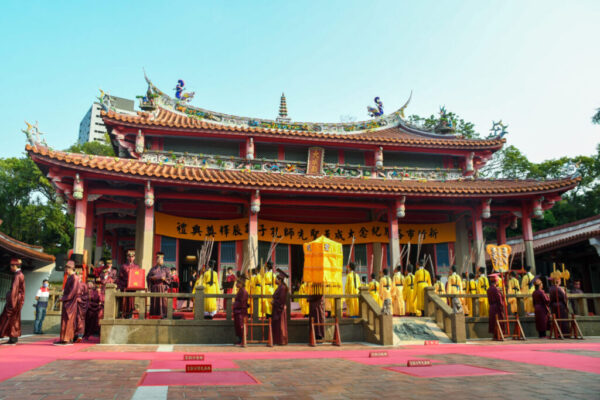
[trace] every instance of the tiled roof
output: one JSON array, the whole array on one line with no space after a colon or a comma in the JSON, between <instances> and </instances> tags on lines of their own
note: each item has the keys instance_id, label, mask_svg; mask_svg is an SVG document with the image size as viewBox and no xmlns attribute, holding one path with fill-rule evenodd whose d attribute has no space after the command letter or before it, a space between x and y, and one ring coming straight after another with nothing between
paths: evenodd
<instances>
[{"instance_id":1,"label":"tiled roof","mask_svg":"<svg viewBox=\"0 0 600 400\"><path fill-rule=\"evenodd\" d=\"M577 221L567 224L539 231L534 234L533 241L534 250L537 252L544 250L546 251L565 246L586 240L590 238L600 236L600 215L586 219ZM523 244L522 237L508 238L507 243L511 245L515 254L519 254L523 252Z\"/></svg>"},{"instance_id":2,"label":"tiled roof","mask_svg":"<svg viewBox=\"0 0 600 400\"><path fill-rule=\"evenodd\" d=\"M21 257L32 259L36 261L51 263L55 261L55 257L43 252L43 247L29 244L19 241L1 232L0 233L0 248L2 248Z\"/></svg>"},{"instance_id":3,"label":"tiled roof","mask_svg":"<svg viewBox=\"0 0 600 400\"><path fill-rule=\"evenodd\" d=\"M486 149L495 150L500 149L505 142L505 139L499 138L483 140L471 139L465 139L453 136L443 137L421 135L405 131L398 127L344 134L294 130L274 129L259 127L238 126L213 123L159 108L156 117L146 112L139 112L135 115L119 113L112 111L102 111L101 115L107 125L123 124L138 127L146 127L158 129L166 128L191 131L209 130L226 132L230 135L238 135L244 137L250 134L258 136L268 136L304 138L316 140L361 142L367 144L381 145L390 144L414 147L441 148L482 150Z\"/></svg>"},{"instance_id":4,"label":"tiled roof","mask_svg":"<svg viewBox=\"0 0 600 400\"><path fill-rule=\"evenodd\" d=\"M562 193L576 186L581 178L542 181L530 180L470 180L432 181L368 179L324 176L310 176L298 174L255 172L209 169L198 167L151 163L138 160L86 155L56 151L40 146L27 145L26 149L37 164L60 165L80 170L84 170L117 176L138 177L144 180L169 181L186 184L200 184L204 186L320 193L318 192L394 195L415 195L445 197L519 196L537 193Z\"/></svg>"}]
</instances>

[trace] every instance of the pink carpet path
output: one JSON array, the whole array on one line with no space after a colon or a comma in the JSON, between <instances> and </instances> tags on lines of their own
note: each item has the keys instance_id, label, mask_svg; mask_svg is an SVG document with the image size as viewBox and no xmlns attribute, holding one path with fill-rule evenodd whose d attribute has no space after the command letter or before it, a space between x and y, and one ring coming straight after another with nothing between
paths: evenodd
<instances>
[{"instance_id":1,"label":"pink carpet path","mask_svg":"<svg viewBox=\"0 0 600 400\"><path fill-rule=\"evenodd\" d=\"M493 344L454 344L431 346L410 346L394 349L382 349L388 352L388 357L369 358L370 351L382 351L377 347L348 350L338 350L270 351L265 348L260 351L238 352L233 351L221 352L204 352L200 346L196 352L205 354L205 363L211 363L215 369L236 369L238 360L309 359L339 358L368 365L389 366L404 366L409 359L428 359L436 363L435 357L444 354L459 354L545 366L591 373L600 374L600 363L598 358L560 352L555 351L568 350L600 351L600 343L572 342L550 342L531 344L524 343L499 345ZM126 352L96 351L92 348L87 351L80 351L96 344L85 343L68 346L56 346L52 344L55 338L31 343L20 343L15 346L0 346L0 382L56 360L150 360L149 369L184 369L183 355L190 352Z\"/></svg>"},{"instance_id":2,"label":"pink carpet path","mask_svg":"<svg viewBox=\"0 0 600 400\"><path fill-rule=\"evenodd\" d=\"M447 365L433 365L429 367L393 367L385 368L390 370L421 378L430 378L453 377L471 376L492 375L501 375L512 374L509 372L461 364L449 364Z\"/></svg>"}]
</instances>

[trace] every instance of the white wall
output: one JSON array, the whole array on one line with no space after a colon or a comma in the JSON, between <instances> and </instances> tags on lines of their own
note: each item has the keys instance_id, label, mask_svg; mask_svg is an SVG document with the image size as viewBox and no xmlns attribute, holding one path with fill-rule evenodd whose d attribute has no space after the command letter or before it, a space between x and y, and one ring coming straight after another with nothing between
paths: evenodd
<instances>
[{"instance_id":1,"label":"white wall","mask_svg":"<svg viewBox=\"0 0 600 400\"><path fill-rule=\"evenodd\" d=\"M35 304L35 296L38 290L41 286L44 279L47 279L55 267L55 262L44 267L31 271L23 271L25 279L25 302L21 314L21 319L24 321L31 321L35 320L35 309L32 304Z\"/></svg>"}]
</instances>

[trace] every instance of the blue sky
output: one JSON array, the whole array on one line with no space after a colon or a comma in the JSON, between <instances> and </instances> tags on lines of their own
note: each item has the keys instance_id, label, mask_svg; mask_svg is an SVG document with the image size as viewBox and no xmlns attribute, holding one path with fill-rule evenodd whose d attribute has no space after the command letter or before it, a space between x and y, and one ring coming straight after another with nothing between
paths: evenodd
<instances>
[{"instance_id":1,"label":"blue sky","mask_svg":"<svg viewBox=\"0 0 600 400\"><path fill-rule=\"evenodd\" d=\"M225 113L274 119L282 90L286 93L290 117L297 121L339 122L343 114L367 120L366 107L376 95L381 97L388 113L402 105L412 89L414 93L408 114L430 115L442 105L476 124L477 130L486 135L492 120L501 119L510 126L508 140L535 161L567 155L593 154L600 137L600 126L591 125L590 119L600 104L600 53L597 46L600 35L600 1L507 0L503 1L203 1L188 2L138 1L69 2L61 1L3 1L0 7L0 134L2 138L0 157L21 156L24 147L23 120L37 121L51 146L64 149L77 140L79 122L101 89L115 95L130 98L145 92L142 67L159 87L169 92L180 78L197 94L192 104Z\"/></svg>"}]
</instances>

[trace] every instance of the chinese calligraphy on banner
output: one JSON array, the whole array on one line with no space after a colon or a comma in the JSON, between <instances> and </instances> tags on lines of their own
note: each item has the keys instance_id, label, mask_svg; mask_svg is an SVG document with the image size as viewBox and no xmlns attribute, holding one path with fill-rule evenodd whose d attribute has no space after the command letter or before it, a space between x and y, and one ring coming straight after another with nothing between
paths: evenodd
<instances>
[{"instance_id":1,"label":"chinese calligraphy on banner","mask_svg":"<svg viewBox=\"0 0 600 400\"><path fill-rule=\"evenodd\" d=\"M388 224L384 222L371 222L347 224L304 224L265 220L258 219L258 240L265 241L270 241L274 238L284 244L302 244L314 240L323 235L335 241L345 244L351 244L353 235L356 243L389 243L389 237ZM181 217L155 212L155 233L159 235L191 240L204 240L208 237L212 237L216 241L223 241L244 240L248 238L248 218L228 220L210 220ZM399 224L399 235L400 243L417 243L419 233L425 233L424 244L455 242L455 223L443 223L441 224Z\"/></svg>"}]
</instances>

